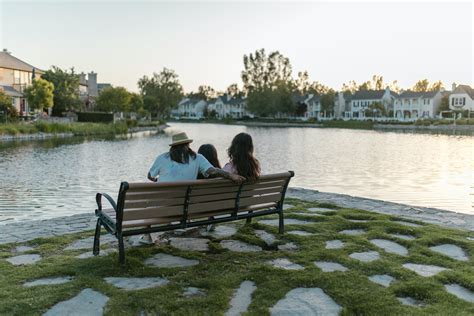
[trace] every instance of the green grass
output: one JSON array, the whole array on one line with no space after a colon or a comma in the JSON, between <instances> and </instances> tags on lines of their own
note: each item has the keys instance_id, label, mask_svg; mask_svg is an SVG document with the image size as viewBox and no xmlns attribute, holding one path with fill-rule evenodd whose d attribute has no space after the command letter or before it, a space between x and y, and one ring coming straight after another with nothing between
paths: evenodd
<instances>
[{"instance_id":1,"label":"green grass","mask_svg":"<svg viewBox=\"0 0 474 316\"><path fill-rule=\"evenodd\" d=\"M339 209L318 218L291 214L295 212L306 212L306 208L322 205L295 200L287 200L296 207L286 211L286 217L314 221L312 225L298 226L286 225L286 230L298 229L313 232L313 236L304 237L285 234L277 243L295 242L301 248L297 251L289 252L277 251L276 245L268 246L253 234L255 229L263 229L276 235L277 228L254 223L245 226L243 221L237 223L239 230L232 238L261 246L265 250L260 253L233 253L220 247L219 239L210 241L210 252L179 251L168 245L127 248L126 253L127 264L124 268L119 267L117 254L80 260L73 257L83 252L62 250L75 239L92 235L92 232L34 240L25 244L38 246L32 253L40 253L43 259L35 265L16 267L1 259L13 256L14 244L0 245L0 315L39 315L58 302L73 297L85 288L91 288L110 297L105 310L107 315L136 315L143 311L151 315L222 315L229 307L229 303L234 291L243 280L250 280L256 283L257 289L252 296L249 315L267 315L270 308L290 290L297 287L319 287L343 307L342 315L474 315L474 305L458 299L444 290L444 283L458 283L474 292L474 242L465 239L473 233L425 224L421 227L408 227L392 221L401 218L358 210ZM102 278L111 276L166 277L171 281L168 285L158 288L133 291L124 291L107 284ZM187 268L157 268L144 266L143 260L160 252L201 260L199 265ZM460 262L430 251L428 247L441 243L453 243L463 248L470 256L470 262ZM403 257L386 253L367 241L373 238L391 239L409 248L409 257ZM451 269L426 279L400 266L407 262L438 265ZM66 275L74 275L74 281L61 285L23 288L22 283L34 279ZM284 257L304 266L304 271L287 271L274 268L264 263L269 260ZM351 270L345 272L322 273L312 262L322 260L339 262ZM349 258L349 254L369 250L378 250L382 259L369 263L363 263ZM387 289L369 281L367 277L374 274L390 274L398 280ZM418 308L401 305L395 297L410 296L422 301L427 307ZM207 293L206 297L185 298L181 295L188 285L204 289ZM352 228L366 228L368 233L361 236L345 236L336 232ZM325 240L339 239L345 242L345 248L331 250L325 249ZM410 234L416 236L417 240L409 241L393 239L388 233ZM355 223L346 220L350 219L371 219L369 223Z\"/></svg>"},{"instance_id":2,"label":"green grass","mask_svg":"<svg viewBox=\"0 0 474 316\"><path fill-rule=\"evenodd\" d=\"M56 134L61 133L72 133L76 136L109 135L120 134L126 134L128 130L126 123L122 122L113 124L95 123L70 123L66 124L60 123L53 123L43 122L30 123L18 123L0 124L0 135L7 135L30 134L39 133L39 132Z\"/></svg>"}]
</instances>

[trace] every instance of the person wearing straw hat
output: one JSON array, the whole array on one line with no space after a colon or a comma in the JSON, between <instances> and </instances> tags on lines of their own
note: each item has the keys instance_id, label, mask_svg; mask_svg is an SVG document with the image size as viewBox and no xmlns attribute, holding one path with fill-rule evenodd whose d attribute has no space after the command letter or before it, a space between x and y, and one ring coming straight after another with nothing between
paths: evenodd
<instances>
[{"instance_id":1,"label":"person wearing straw hat","mask_svg":"<svg viewBox=\"0 0 474 316\"><path fill-rule=\"evenodd\" d=\"M205 177L222 177L231 180L236 183L242 183L245 179L244 177L224 171L222 169L213 167L203 155L195 153L190 147L190 144L193 140L189 138L183 131L172 136L172 142L169 144L170 148L169 152L159 155L154 162L148 173L148 179L155 182L171 182L187 180L195 180L200 172Z\"/></svg>"},{"instance_id":2,"label":"person wearing straw hat","mask_svg":"<svg viewBox=\"0 0 474 316\"><path fill-rule=\"evenodd\" d=\"M222 177L230 180L236 183L242 183L246 179L239 175L227 172L219 168L213 167L203 155L196 153L190 148L190 144L193 140L189 138L184 132L172 135L172 142L169 144L170 148L169 152L159 155L154 162L148 173L148 179L155 182L171 182L187 180L196 180L199 173L206 177ZM140 242L147 244L153 243L152 239L150 234L144 234Z\"/></svg>"}]
</instances>

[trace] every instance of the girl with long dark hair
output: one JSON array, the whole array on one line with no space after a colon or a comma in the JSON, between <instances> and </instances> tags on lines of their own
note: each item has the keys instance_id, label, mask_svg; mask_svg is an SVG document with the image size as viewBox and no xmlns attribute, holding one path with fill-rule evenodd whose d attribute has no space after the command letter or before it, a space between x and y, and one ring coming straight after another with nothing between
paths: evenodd
<instances>
[{"instance_id":1,"label":"girl with long dark hair","mask_svg":"<svg viewBox=\"0 0 474 316\"><path fill-rule=\"evenodd\" d=\"M204 144L200 146L198 150L198 154L200 154L206 158L213 167L218 168L222 168L218 158L217 151L215 147L211 144ZM198 175L198 179L205 179L204 174L203 176L200 172Z\"/></svg>"},{"instance_id":2,"label":"girl with long dark hair","mask_svg":"<svg viewBox=\"0 0 474 316\"><path fill-rule=\"evenodd\" d=\"M227 150L230 162L225 165L223 169L228 172L239 175L244 177L250 182L256 181L261 174L261 170L259 161L254 157L254 150L252 137L246 133L239 133L233 138L231 145Z\"/></svg>"}]
</instances>

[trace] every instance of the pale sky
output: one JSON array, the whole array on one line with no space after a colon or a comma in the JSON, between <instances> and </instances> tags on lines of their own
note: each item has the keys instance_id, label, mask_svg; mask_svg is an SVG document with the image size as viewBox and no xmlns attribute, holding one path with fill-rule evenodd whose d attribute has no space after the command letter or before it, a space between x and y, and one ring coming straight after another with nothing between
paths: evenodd
<instances>
[{"instance_id":1,"label":"pale sky","mask_svg":"<svg viewBox=\"0 0 474 316\"><path fill-rule=\"evenodd\" d=\"M397 79L401 88L409 88L419 79L442 80L449 89L453 82L473 85L473 5L471 1L457 2L356 2L251 2L180 2L147 1L143 2L119 1L8 1L0 0L0 48L7 48L15 56L41 69L47 69L52 65L87 72L92 70L98 73L98 80L137 91L137 82L140 77L158 72L164 67L175 69L186 92L197 89L203 83L221 91L234 82L242 85L240 75L243 68L242 56L262 47L270 51L277 50L291 59L294 77L299 71L307 70L311 78L336 89L349 80L355 80L360 83L371 78L373 74L382 75L387 83Z\"/></svg>"}]
</instances>

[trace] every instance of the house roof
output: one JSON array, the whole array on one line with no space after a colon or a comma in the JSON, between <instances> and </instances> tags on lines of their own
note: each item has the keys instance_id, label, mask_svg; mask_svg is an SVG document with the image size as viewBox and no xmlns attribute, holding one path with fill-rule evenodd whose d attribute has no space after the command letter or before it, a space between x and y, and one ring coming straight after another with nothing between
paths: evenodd
<instances>
[{"instance_id":1,"label":"house roof","mask_svg":"<svg viewBox=\"0 0 474 316\"><path fill-rule=\"evenodd\" d=\"M239 104L245 101L243 98L237 97L233 97L235 98L231 98L228 102L230 105Z\"/></svg>"},{"instance_id":2,"label":"house roof","mask_svg":"<svg viewBox=\"0 0 474 316\"><path fill-rule=\"evenodd\" d=\"M438 90L434 91L418 92L407 90L398 95L398 98L432 98L440 91Z\"/></svg>"},{"instance_id":3,"label":"house roof","mask_svg":"<svg viewBox=\"0 0 474 316\"><path fill-rule=\"evenodd\" d=\"M16 70L20 70L25 71L32 72L34 67L36 72L41 73L39 74L44 73L44 71L39 69L38 68L19 59L13 56L9 53L4 51L0 51L0 68L6 68Z\"/></svg>"},{"instance_id":4,"label":"house roof","mask_svg":"<svg viewBox=\"0 0 474 316\"><path fill-rule=\"evenodd\" d=\"M6 93L5 94L11 97L23 97L23 94L12 87L13 86L0 85L0 90L2 90Z\"/></svg>"},{"instance_id":5,"label":"house roof","mask_svg":"<svg viewBox=\"0 0 474 316\"><path fill-rule=\"evenodd\" d=\"M293 103L301 103L305 102L308 97L307 95L302 95L298 93L294 93L291 95L291 99Z\"/></svg>"},{"instance_id":6,"label":"house roof","mask_svg":"<svg viewBox=\"0 0 474 316\"><path fill-rule=\"evenodd\" d=\"M310 102L320 101L320 98L322 98L318 95L314 95L307 101Z\"/></svg>"},{"instance_id":7,"label":"house roof","mask_svg":"<svg viewBox=\"0 0 474 316\"><path fill-rule=\"evenodd\" d=\"M456 89L452 92L455 93L466 93L472 98L470 99L474 99L474 89L468 85L460 85L456 87Z\"/></svg>"},{"instance_id":8,"label":"house roof","mask_svg":"<svg viewBox=\"0 0 474 316\"><path fill-rule=\"evenodd\" d=\"M361 91L356 91L352 98L352 100L369 100L382 99L384 94L385 94L385 90L359 90Z\"/></svg>"}]
</instances>

